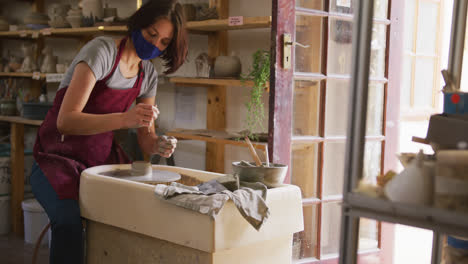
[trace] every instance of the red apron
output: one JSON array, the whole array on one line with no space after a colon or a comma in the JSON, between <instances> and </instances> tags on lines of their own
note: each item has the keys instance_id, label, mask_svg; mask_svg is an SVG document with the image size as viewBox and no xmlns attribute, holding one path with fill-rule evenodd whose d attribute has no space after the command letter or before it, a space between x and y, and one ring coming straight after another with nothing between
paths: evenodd
<instances>
[{"instance_id":1,"label":"red apron","mask_svg":"<svg viewBox=\"0 0 468 264\"><path fill-rule=\"evenodd\" d=\"M114 135L112 131L93 135L68 135L62 136L57 129L57 117L65 94L68 87L64 87L57 92L53 105L39 129L34 148L34 157L39 166L48 179L60 199L78 199L79 187L79 178L82 171L87 168L100 165L130 163L130 161L118 144L113 141ZM117 56L111 71L104 79L97 81L82 112L92 114L105 114L126 112L139 94L144 74L140 62L137 80L132 89L113 89L108 87L106 83L118 66L127 39L125 38L120 43Z\"/></svg>"}]
</instances>

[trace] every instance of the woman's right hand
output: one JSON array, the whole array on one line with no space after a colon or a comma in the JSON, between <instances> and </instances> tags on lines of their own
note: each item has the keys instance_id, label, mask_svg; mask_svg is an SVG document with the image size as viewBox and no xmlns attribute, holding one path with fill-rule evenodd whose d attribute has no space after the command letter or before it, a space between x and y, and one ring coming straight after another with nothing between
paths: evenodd
<instances>
[{"instance_id":1,"label":"woman's right hand","mask_svg":"<svg viewBox=\"0 0 468 264\"><path fill-rule=\"evenodd\" d=\"M124 128L133 128L146 127L150 127L157 118L159 114L159 111L157 107L149 104L139 103L123 114L123 124Z\"/></svg>"}]
</instances>

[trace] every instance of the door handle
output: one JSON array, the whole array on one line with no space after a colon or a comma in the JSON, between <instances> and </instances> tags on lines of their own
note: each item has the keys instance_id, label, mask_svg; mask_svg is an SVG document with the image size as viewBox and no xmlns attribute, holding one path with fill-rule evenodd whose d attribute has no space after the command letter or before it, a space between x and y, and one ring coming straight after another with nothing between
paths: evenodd
<instances>
[{"instance_id":1,"label":"door handle","mask_svg":"<svg viewBox=\"0 0 468 264\"><path fill-rule=\"evenodd\" d=\"M308 48L311 46L309 45L305 45L292 40L291 34L289 34L285 33L284 35L283 33L283 68L285 69L289 69L291 68L292 48L293 44L294 46L296 45L303 48Z\"/></svg>"}]
</instances>

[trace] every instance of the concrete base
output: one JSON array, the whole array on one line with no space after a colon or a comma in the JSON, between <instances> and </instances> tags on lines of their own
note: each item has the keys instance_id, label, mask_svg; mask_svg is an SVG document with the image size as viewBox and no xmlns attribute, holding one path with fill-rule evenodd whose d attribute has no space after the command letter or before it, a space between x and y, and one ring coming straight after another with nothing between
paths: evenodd
<instances>
[{"instance_id":1,"label":"concrete base","mask_svg":"<svg viewBox=\"0 0 468 264\"><path fill-rule=\"evenodd\" d=\"M146 263L177 264L258 264L271 263L286 264L292 262L292 235L284 236L246 246L218 251L214 253L206 252L166 241L97 222L92 221L88 221L87 226L87 237L86 246L87 264L123 264Z\"/></svg>"}]
</instances>

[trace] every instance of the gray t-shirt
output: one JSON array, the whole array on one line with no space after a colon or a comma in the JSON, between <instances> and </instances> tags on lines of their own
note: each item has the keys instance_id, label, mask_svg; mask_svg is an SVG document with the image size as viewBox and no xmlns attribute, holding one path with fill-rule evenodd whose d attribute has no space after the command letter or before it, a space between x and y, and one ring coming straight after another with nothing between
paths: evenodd
<instances>
[{"instance_id":1,"label":"gray t-shirt","mask_svg":"<svg viewBox=\"0 0 468 264\"><path fill-rule=\"evenodd\" d=\"M76 65L81 62L85 62L90 67L94 74L97 81L104 79L111 71L117 57L118 49L114 40L109 37L97 37L86 44L77 55L72 62L59 86L59 89L69 86ZM151 61L147 60L142 61L144 77L138 98L144 98L153 97L156 95L157 85L157 73ZM106 83L109 88L116 89L131 89L134 85L137 79L137 76L130 78L125 78L120 71L120 67L116 67L115 71Z\"/></svg>"}]
</instances>

